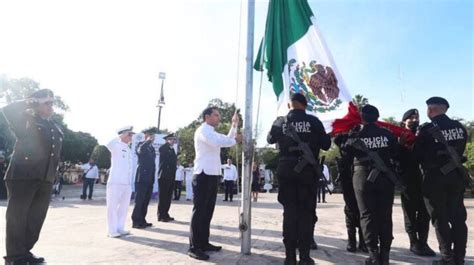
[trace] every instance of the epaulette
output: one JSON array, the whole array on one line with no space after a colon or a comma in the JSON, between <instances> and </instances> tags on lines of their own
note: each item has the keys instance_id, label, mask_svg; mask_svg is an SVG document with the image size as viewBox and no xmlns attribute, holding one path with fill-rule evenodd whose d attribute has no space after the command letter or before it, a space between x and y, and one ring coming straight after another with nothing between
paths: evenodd
<instances>
[{"instance_id":1,"label":"epaulette","mask_svg":"<svg viewBox=\"0 0 474 265\"><path fill-rule=\"evenodd\" d=\"M419 126L417 130L416 135L419 135L421 131L427 130L428 129L432 127L432 123L428 122L426 122L420 125Z\"/></svg>"}]
</instances>

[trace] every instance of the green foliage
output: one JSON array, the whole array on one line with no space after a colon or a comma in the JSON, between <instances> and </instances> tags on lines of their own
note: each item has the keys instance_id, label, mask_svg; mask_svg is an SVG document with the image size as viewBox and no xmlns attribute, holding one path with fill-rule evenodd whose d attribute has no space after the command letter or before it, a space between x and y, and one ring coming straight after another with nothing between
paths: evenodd
<instances>
[{"instance_id":1,"label":"green foliage","mask_svg":"<svg viewBox=\"0 0 474 265\"><path fill-rule=\"evenodd\" d=\"M352 100L353 103L360 109L364 106L370 103L369 102L368 98L365 98L363 95L357 94L357 96L356 94Z\"/></svg>"},{"instance_id":2,"label":"green foliage","mask_svg":"<svg viewBox=\"0 0 474 265\"><path fill-rule=\"evenodd\" d=\"M106 146L100 145L96 145L93 150L92 153L91 158L94 159L99 168L110 168L111 164L111 155L109 151Z\"/></svg>"},{"instance_id":3,"label":"green foliage","mask_svg":"<svg viewBox=\"0 0 474 265\"><path fill-rule=\"evenodd\" d=\"M400 126L400 122L396 120L396 118L391 116L387 118L385 118L381 119L385 122L398 126Z\"/></svg>"},{"instance_id":4,"label":"green foliage","mask_svg":"<svg viewBox=\"0 0 474 265\"><path fill-rule=\"evenodd\" d=\"M80 162L86 163L90 159L92 152L94 148L98 143L96 139L88 133L80 132L76 132L66 129L64 132L64 138L62 151L61 156L62 161L70 161L75 163Z\"/></svg>"},{"instance_id":5,"label":"green foliage","mask_svg":"<svg viewBox=\"0 0 474 265\"><path fill-rule=\"evenodd\" d=\"M266 165L266 169L268 169L273 170L274 176L278 165L278 155L279 151L277 149L271 148L263 148L259 153L260 160L262 163Z\"/></svg>"}]
</instances>

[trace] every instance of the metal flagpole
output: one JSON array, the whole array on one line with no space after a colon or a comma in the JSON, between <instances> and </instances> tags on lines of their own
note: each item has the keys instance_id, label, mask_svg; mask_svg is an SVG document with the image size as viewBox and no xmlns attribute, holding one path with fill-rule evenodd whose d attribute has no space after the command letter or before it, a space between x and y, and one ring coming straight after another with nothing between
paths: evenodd
<instances>
[{"instance_id":1,"label":"metal flagpole","mask_svg":"<svg viewBox=\"0 0 474 265\"><path fill-rule=\"evenodd\" d=\"M255 4L255 0L249 0L248 3L247 38L246 72L246 82L245 107L244 128L243 155L243 165L242 174L243 178L242 201L242 211L240 217L241 245L241 254L251 255L251 208L250 191L252 167L253 149L254 144L252 138L252 122L253 80L253 57L254 35L254 24Z\"/></svg>"}]
</instances>

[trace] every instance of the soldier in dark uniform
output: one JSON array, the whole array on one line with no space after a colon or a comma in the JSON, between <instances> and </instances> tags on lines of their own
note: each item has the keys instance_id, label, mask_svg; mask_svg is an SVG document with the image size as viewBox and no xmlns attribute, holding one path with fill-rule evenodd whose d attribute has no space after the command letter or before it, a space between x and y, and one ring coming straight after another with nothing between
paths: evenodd
<instances>
[{"instance_id":1,"label":"soldier in dark uniform","mask_svg":"<svg viewBox=\"0 0 474 265\"><path fill-rule=\"evenodd\" d=\"M155 162L156 156L155 149L153 145L157 131L155 128L150 128L142 132L145 134L145 141L138 144L136 151L138 158L138 166L135 181L135 206L132 214L133 228L142 229L153 225L145 220L149 203L152 195L156 168Z\"/></svg>"},{"instance_id":2,"label":"soldier in dark uniform","mask_svg":"<svg viewBox=\"0 0 474 265\"><path fill-rule=\"evenodd\" d=\"M173 146L176 142L176 138L174 134L170 134L165 137L166 143L158 149L160 154L159 163L158 179L159 183L159 193L158 216L158 221L169 222L175 219L169 215L169 211L171 203L175 182L176 167L177 161L177 156Z\"/></svg>"},{"instance_id":3,"label":"soldier in dark uniform","mask_svg":"<svg viewBox=\"0 0 474 265\"><path fill-rule=\"evenodd\" d=\"M380 172L373 183L368 180L370 173L374 174L379 166L369 157L369 153L361 150L355 147L354 140L361 140L368 150L379 157L387 168L391 168L391 160L397 152L397 144L395 136L389 131L380 127L375 123L379 116L378 109L371 105L366 105L361 110L361 114L363 126L359 133L351 136L348 141L348 154L354 158L354 163L353 184L356 198L360 214L360 223L369 252L369 258L366 260L366 264L388 264L389 260L389 254L393 238L392 231L393 227L392 220L392 209L394 197L394 183L389 178L386 173Z\"/></svg>"},{"instance_id":4,"label":"soldier in dark uniform","mask_svg":"<svg viewBox=\"0 0 474 265\"><path fill-rule=\"evenodd\" d=\"M44 258L37 257L30 252L37 241L49 206L52 192L52 184L56 176L63 139L63 134L57 124L52 120L54 95L52 91L45 89L37 91L25 100L12 103L3 108L3 113L11 130L16 138L14 150L5 178L8 195L8 204L6 214L6 255L5 259L7 264L16 264L39 263L44 262Z\"/></svg>"},{"instance_id":5,"label":"soldier in dark uniform","mask_svg":"<svg viewBox=\"0 0 474 265\"><path fill-rule=\"evenodd\" d=\"M267 138L268 143L272 144L277 143L280 150L278 168L279 188L278 201L282 204L284 209L283 228L283 240L286 251L286 255L285 264L296 264L296 248L299 248L300 260L299 264L314 264L314 260L310 258L310 246L313 233L312 226L316 204L316 188L317 184L316 169L319 165L314 166L308 163L298 174L295 170L296 166L305 159L301 150L293 150L297 143L294 137L290 137L287 131L290 125L298 136L303 144L307 144L312 152L313 157L318 160L320 149L328 150L331 143L329 135L327 135L320 120L314 116L308 115L305 111L307 104L306 98L300 94L294 94L291 99L291 106L292 108L286 117L280 117L274 122Z\"/></svg>"},{"instance_id":6,"label":"soldier in dark uniform","mask_svg":"<svg viewBox=\"0 0 474 265\"><path fill-rule=\"evenodd\" d=\"M431 122L420 127L414 146L415 155L420 159L424 174L422 187L427 209L435 228L442 259L437 263L442 264L464 264L468 231L466 224L467 214L463 199L466 181L461 168L455 167L450 170L444 170L446 166L453 162L453 157L448 148L459 156L463 156L467 140L467 132L460 122L451 119L445 114L450 105L444 98L432 97L426 101L428 106L427 114ZM448 149L443 143L435 138L434 130L439 130L447 145Z\"/></svg>"},{"instance_id":7,"label":"soldier in dark uniform","mask_svg":"<svg viewBox=\"0 0 474 265\"><path fill-rule=\"evenodd\" d=\"M348 134L340 134L334 138L335 144L339 147L340 157L337 161L337 164L339 172L338 179L341 184L345 205L344 209L345 219L348 237L347 251L352 252L356 252L357 248L363 252L368 252L360 225L360 216L353 185L353 157L349 156L347 150L347 144ZM357 241L356 237L357 231L358 230L359 240L359 244L357 247Z\"/></svg>"},{"instance_id":8,"label":"soldier in dark uniform","mask_svg":"<svg viewBox=\"0 0 474 265\"><path fill-rule=\"evenodd\" d=\"M423 179L419 164L414 156L412 147L405 145L404 135L400 139L399 173L402 179L407 188L405 193L401 193L401 203L404 215L405 229L409 237L410 243L410 251L420 256L436 256L435 252L429 247L427 243L429 231L429 226L430 218L425 206L422 193L422 183ZM403 116L401 126L416 133L419 125L419 114L417 109L409 109Z\"/></svg>"}]
</instances>

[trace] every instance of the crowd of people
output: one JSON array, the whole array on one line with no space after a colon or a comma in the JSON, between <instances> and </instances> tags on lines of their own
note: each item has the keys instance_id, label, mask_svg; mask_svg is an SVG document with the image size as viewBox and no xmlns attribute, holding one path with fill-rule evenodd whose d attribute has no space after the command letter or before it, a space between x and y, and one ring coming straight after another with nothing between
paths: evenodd
<instances>
[{"instance_id":1,"label":"crowd of people","mask_svg":"<svg viewBox=\"0 0 474 265\"><path fill-rule=\"evenodd\" d=\"M410 242L410 251L419 256L434 256L435 252L427 244L430 219L435 228L441 255L440 264L464 264L467 239L466 210L462 201L467 178L460 164L467 140L467 132L463 126L446 115L449 104L444 98L434 97L427 100L429 123L420 126L418 109L408 110L403 116L403 126L407 132L397 136L377 124L379 113L376 107L367 105L360 109L362 125L334 137L334 143L339 147L338 170L346 205L344 210L348 237L347 251L354 252L358 249L369 254L365 264L388 264L393 236L392 210L396 186L400 187L406 229ZM207 107L202 114L203 121L194 134L195 161L184 168L178 161L175 147L176 137L173 133L164 137L166 143L159 147L158 155L153 145L157 132L155 128L144 130L145 139L133 150L129 147L134 134L132 125L119 129L118 135L106 145L111 154L111 166L106 187L107 235L112 238L128 235L125 225L133 186L135 191L135 203L132 214L132 228L143 229L154 225L146 219L156 174L158 172L159 199L157 217L158 222L171 222L175 219L169 214L172 200L180 200L184 180L186 188L186 200L193 200L190 228L188 256L200 260L209 260L209 252L218 252L223 248L210 243L210 226L216 203L218 184L223 181L225 190L224 201L233 201L234 189L239 175L230 158L222 165L220 156L221 148L228 148L242 141L242 135L237 133L238 115L233 115L231 127L227 135L215 132L221 118L217 107ZM37 241L47 212L56 175L64 135L59 126L52 120L54 96L51 90L41 89L24 100L9 104L1 110L17 140L5 178L8 197L6 217L6 265L43 263L46 259L34 255L31 250ZM314 228L318 219L316 211L318 193L323 197L319 201L325 202L324 192L330 179L328 170L318 163L320 150L329 150L332 141L318 118L306 113L307 101L303 94L294 94L291 98L290 110L287 116L277 118L267 136L268 144L277 144L279 151L277 175L279 185L277 201L283 205L283 241L285 248L285 264L297 264L297 250L300 264L314 264L309 251L318 247L314 239ZM84 170L82 199L92 199L94 184L98 177L98 168L93 159L80 167ZM252 198L256 202L261 188L259 167L255 165L252 171ZM136 172L130 161L133 152L137 153L138 165ZM154 163L159 154L159 164ZM357 232L359 236L358 247L356 236Z\"/></svg>"}]
</instances>

